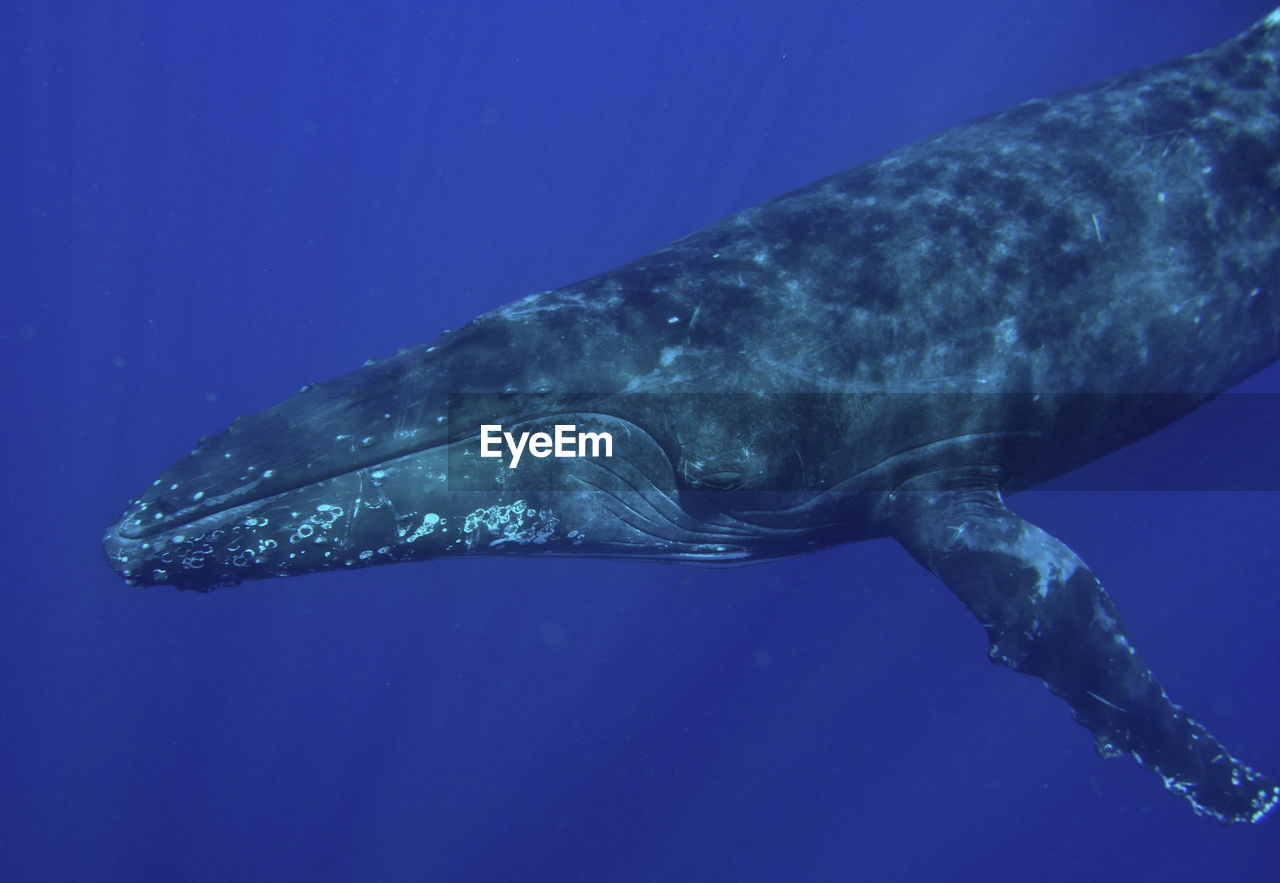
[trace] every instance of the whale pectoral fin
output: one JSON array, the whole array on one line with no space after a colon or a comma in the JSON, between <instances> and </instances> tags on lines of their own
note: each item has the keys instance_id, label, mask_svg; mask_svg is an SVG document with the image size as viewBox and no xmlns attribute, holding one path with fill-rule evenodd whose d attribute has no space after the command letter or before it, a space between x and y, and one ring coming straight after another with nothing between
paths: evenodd
<instances>
[{"instance_id":1,"label":"whale pectoral fin","mask_svg":"<svg viewBox=\"0 0 1280 883\"><path fill-rule=\"evenodd\" d=\"M1196 811L1229 823L1259 820L1280 801L1280 785L1233 758L1214 737L1170 700L1132 646L1112 602L1094 574L1068 546L1006 508L997 490L901 491L891 497L889 523L894 536L922 564L942 579L987 629L992 660L1042 679L1053 693L1068 701L1075 719L1093 733L1102 756L1132 755L1140 764L1160 775L1167 789L1188 798Z\"/></svg>"}]
</instances>

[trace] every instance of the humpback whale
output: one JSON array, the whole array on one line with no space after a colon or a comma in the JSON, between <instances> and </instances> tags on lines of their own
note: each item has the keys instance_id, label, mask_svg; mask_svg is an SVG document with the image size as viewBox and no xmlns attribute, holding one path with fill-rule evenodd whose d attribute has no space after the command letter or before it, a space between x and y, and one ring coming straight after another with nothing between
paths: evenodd
<instances>
[{"instance_id":1,"label":"humpback whale","mask_svg":"<svg viewBox=\"0 0 1280 883\"><path fill-rule=\"evenodd\" d=\"M1041 679L1091 734L1103 756L1129 755L1199 812L1227 823L1260 820L1280 801L1280 784L1240 761L1167 696L1136 650L1099 578L1065 543L1015 514L1004 498L1157 431L1278 358L1280 343L1280 9L1235 38L1200 53L965 124L735 214L623 266L571 285L519 299L440 337L303 392L202 440L129 505L103 541L111 566L131 584L206 591L244 581L457 555L593 556L713 564L773 559L846 542L891 536L951 589L987 632L993 661Z\"/></svg>"}]
</instances>

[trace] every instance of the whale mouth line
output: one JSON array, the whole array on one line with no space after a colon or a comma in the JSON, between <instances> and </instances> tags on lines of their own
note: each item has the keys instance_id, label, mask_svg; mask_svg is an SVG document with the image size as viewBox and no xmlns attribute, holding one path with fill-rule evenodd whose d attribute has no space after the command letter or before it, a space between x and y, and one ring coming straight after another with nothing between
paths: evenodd
<instances>
[{"instance_id":1,"label":"whale mouth line","mask_svg":"<svg viewBox=\"0 0 1280 883\"><path fill-rule=\"evenodd\" d=\"M178 529L186 528L205 520L244 507L263 504L310 486L340 478L376 466L377 462L350 469L308 477L306 481L272 489L268 492L256 493L260 480L246 487L237 488L225 494L204 498L195 505L175 509L165 507L166 500L162 498L152 501L135 503L109 531L128 541L141 541L151 539Z\"/></svg>"},{"instance_id":2,"label":"whale mouth line","mask_svg":"<svg viewBox=\"0 0 1280 883\"><path fill-rule=\"evenodd\" d=\"M167 543L170 535L180 531L194 535L214 529L225 523L234 522L243 512L246 516L257 507L267 504L286 495L287 491L196 514L178 521L164 521L162 526L143 535L134 535L114 525L107 532L106 539L119 548L130 547L150 548L153 542Z\"/></svg>"},{"instance_id":3,"label":"whale mouth line","mask_svg":"<svg viewBox=\"0 0 1280 883\"><path fill-rule=\"evenodd\" d=\"M170 499L162 496L152 500L141 498L134 502L110 531L124 540L135 541L151 539L173 530L188 527L201 521L242 507L267 503L303 489L392 464L400 460L448 447L457 441L449 441L404 451L394 457L371 458L366 462L359 461L346 467L322 472L301 470L297 480L272 482L275 472L288 470L268 470L252 481L222 494L206 496L202 494L199 502L179 508L166 505Z\"/></svg>"},{"instance_id":4,"label":"whale mouth line","mask_svg":"<svg viewBox=\"0 0 1280 883\"><path fill-rule=\"evenodd\" d=\"M202 535L219 530L219 524L234 520L238 511L246 514L257 505L281 495L273 495L207 512L180 522L165 521L163 527L142 536L132 536L122 527L129 515L109 529L103 539L103 547L110 564L131 586L140 587L170 582L177 587L183 587L176 581L182 578L183 572L158 563L157 558L170 542L169 538L161 538L163 534L185 529ZM227 577L198 590L206 592L218 587L236 585L241 579ZM156 580L145 577L149 568L154 568L153 572L163 571L165 579ZM181 541L183 537L177 536L174 541Z\"/></svg>"},{"instance_id":5,"label":"whale mouth line","mask_svg":"<svg viewBox=\"0 0 1280 883\"><path fill-rule=\"evenodd\" d=\"M162 477L151 489L156 490L168 484L169 488L149 500L147 494L134 501L108 532L125 541L145 541L243 506L266 503L302 489L382 468L390 468L405 459L478 442L482 435L477 431L402 449L393 453L368 451L364 458L355 458L327 470L317 469L309 464L293 466L274 465L256 473L255 477L221 494L200 493L197 499L187 497L177 506L177 485L217 484L220 470L211 469L195 478L185 478L177 481ZM520 415L511 427L555 419L561 415L600 416L615 420L621 419L611 415L569 410L553 410L546 413Z\"/></svg>"}]
</instances>

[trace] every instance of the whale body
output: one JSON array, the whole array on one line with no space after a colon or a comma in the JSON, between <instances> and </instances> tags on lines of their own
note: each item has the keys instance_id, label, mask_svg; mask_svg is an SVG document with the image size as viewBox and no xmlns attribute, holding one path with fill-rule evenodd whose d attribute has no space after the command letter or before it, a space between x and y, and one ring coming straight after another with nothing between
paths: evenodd
<instances>
[{"instance_id":1,"label":"whale body","mask_svg":"<svg viewBox=\"0 0 1280 883\"><path fill-rule=\"evenodd\" d=\"M1280 800L1278 783L1239 761L1169 698L1141 660L1099 579L1069 547L1008 509L1004 498L1157 431L1280 356L1280 13L1279 9L1244 33L1207 51L968 123L733 215L615 270L487 312L454 332L305 391L203 440L134 500L103 540L110 564L131 584L205 591L250 580L461 555L591 556L715 564L773 559L841 543L890 536L944 581L987 629L992 660L1043 679L1108 755L1129 754L1200 812L1225 822L1258 821Z\"/></svg>"}]
</instances>

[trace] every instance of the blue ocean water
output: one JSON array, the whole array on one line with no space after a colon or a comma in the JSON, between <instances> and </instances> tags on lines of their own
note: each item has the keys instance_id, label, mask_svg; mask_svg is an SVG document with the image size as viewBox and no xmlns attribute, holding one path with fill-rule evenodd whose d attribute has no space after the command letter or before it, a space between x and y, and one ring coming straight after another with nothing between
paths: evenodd
<instances>
[{"instance_id":1,"label":"blue ocean water","mask_svg":"<svg viewBox=\"0 0 1280 883\"><path fill-rule=\"evenodd\" d=\"M455 328L485 309L610 268L733 211L974 116L1207 47L1267 14L1271 2L1211 2L757 3L158 3L16 2L0 42L2 276L9 303L3 329L6 590L0 594L0 880L1193 880L1267 876L1280 864L1280 821L1230 830L1198 817L1132 762L1099 760L1088 735L1037 683L986 662L983 632L944 588L889 542L866 543L748 569L704 570L597 561L446 561L249 584L208 595L127 588L104 562L98 539L127 502L198 438L315 382ZM1164 686L1243 759L1280 773L1276 493L1056 493L1025 493L1014 507L1072 545L1103 579ZM1247 388L1277 392L1280 372L1269 370ZM1269 439L1226 439L1266 458Z\"/></svg>"}]
</instances>

